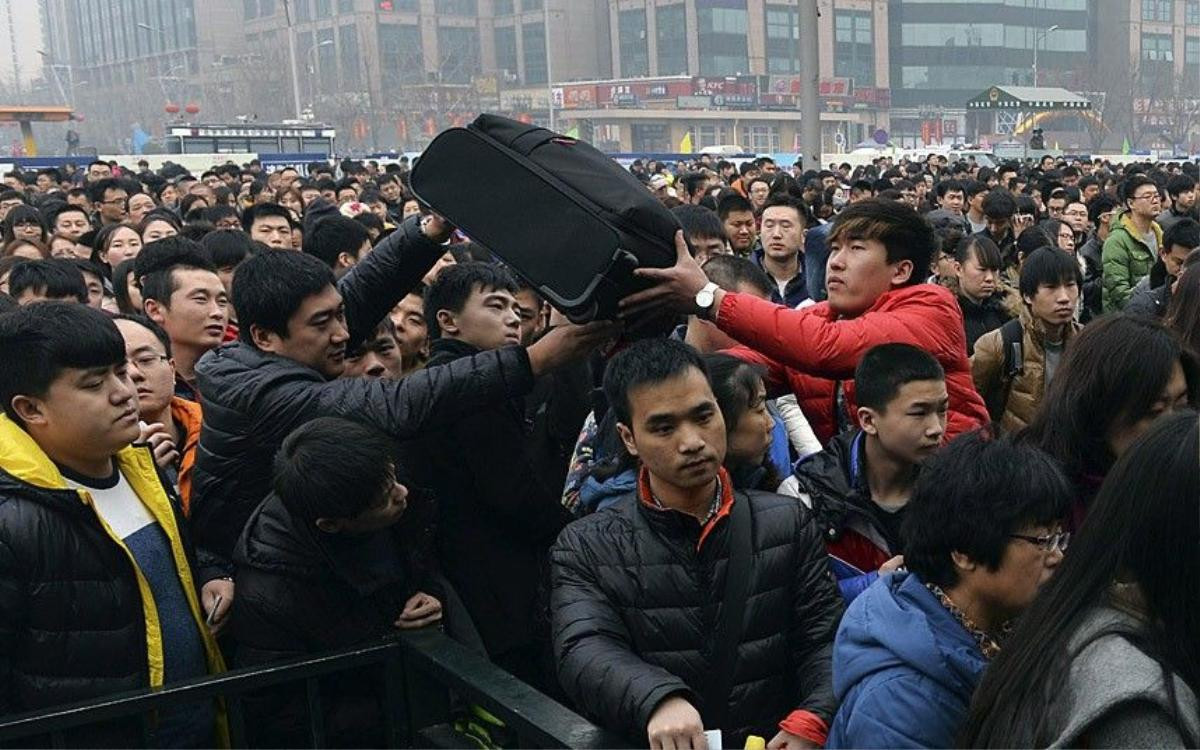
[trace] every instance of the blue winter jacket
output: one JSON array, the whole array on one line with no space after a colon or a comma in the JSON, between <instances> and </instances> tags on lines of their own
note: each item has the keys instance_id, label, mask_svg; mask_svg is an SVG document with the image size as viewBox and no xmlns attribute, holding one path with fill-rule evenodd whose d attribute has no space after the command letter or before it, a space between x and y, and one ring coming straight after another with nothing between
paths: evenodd
<instances>
[{"instance_id":1,"label":"blue winter jacket","mask_svg":"<svg viewBox=\"0 0 1200 750\"><path fill-rule=\"evenodd\" d=\"M834 688L839 707L829 733L825 748L945 748L955 746L955 736L986 663L974 639L912 572L898 572L884 575L853 601L846 611L836 637L833 660Z\"/></svg>"}]
</instances>

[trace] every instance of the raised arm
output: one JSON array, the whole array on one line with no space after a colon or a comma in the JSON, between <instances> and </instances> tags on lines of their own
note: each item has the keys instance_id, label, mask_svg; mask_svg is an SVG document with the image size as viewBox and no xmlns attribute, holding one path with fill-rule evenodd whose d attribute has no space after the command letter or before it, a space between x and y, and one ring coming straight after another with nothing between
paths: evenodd
<instances>
[{"instance_id":1,"label":"raised arm","mask_svg":"<svg viewBox=\"0 0 1200 750\"><path fill-rule=\"evenodd\" d=\"M447 249L442 243L449 234L448 227L439 218L431 217L411 217L378 245L338 281L338 288L344 299L346 318L350 339L347 345L350 349L369 336L385 315L406 295L412 290Z\"/></svg>"}]
</instances>

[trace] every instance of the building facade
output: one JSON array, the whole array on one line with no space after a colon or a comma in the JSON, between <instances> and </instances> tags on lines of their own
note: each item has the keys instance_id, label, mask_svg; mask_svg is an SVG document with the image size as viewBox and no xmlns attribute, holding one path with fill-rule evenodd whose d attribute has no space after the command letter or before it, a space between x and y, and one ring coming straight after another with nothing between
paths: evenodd
<instances>
[{"instance_id":1,"label":"building facade","mask_svg":"<svg viewBox=\"0 0 1200 750\"><path fill-rule=\"evenodd\" d=\"M126 148L134 125L151 132L161 132L161 123L190 107L211 118L226 116L227 103L218 96L207 95L219 69L241 61L240 9L227 2L199 2L195 0L39 0L39 12L43 20L43 45L57 82L88 125L81 126L94 146L101 148Z\"/></svg>"}]
</instances>

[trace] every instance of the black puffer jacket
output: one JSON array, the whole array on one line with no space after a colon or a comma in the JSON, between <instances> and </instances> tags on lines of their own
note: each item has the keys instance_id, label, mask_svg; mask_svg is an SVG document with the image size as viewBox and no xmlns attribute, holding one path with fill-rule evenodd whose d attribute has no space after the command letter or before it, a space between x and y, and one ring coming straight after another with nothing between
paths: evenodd
<instances>
[{"instance_id":1,"label":"black puffer jacket","mask_svg":"<svg viewBox=\"0 0 1200 750\"><path fill-rule=\"evenodd\" d=\"M547 551L559 532L572 518L559 501L560 487L548 483L531 456L531 439L521 399L499 400L462 417L443 430L427 435L414 446L420 459L409 467L420 479L420 483L434 490L438 501L437 544L439 566L463 600L492 657L517 649L549 644L544 617L537 617L539 584L545 580ZM428 367L456 367L473 357L488 356L472 345L448 339L435 340Z\"/></svg>"},{"instance_id":2,"label":"black puffer jacket","mask_svg":"<svg viewBox=\"0 0 1200 750\"><path fill-rule=\"evenodd\" d=\"M73 489L66 489L49 459L5 416L0 421L0 717L149 687L150 679L147 633L141 593L135 571L124 548L107 533L94 510ZM138 464L147 480L161 482L196 587L225 573L220 567L198 568L177 501L155 470L147 447L130 447L121 452L128 465ZM136 722L121 722L102 729L81 729L78 742L92 746L109 744L126 745L141 742Z\"/></svg>"},{"instance_id":3,"label":"black puffer jacket","mask_svg":"<svg viewBox=\"0 0 1200 750\"><path fill-rule=\"evenodd\" d=\"M1005 308L1003 294L992 294L981 303L977 303L960 293L956 297L963 314L968 356L972 355L976 341L985 334L1000 327L1014 316Z\"/></svg>"},{"instance_id":4,"label":"black puffer jacket","mask_svg":"<svg viewBox=\"0 0 1200 750\"><path fill-rule=\"evenodd\" d=\"M457 371L417 373L400 383L363 379L326 381L318 372L287 358L265 353L239 340L203 355L196 367L205 414L193 473L192 519L198 541L222 555L229 556L252 509L265 498L269 490L272 459L284 437L299 425L319 416L341 416L362 420L401 439L449 420L480 403L491 401L512 390L521 394L530 388L529 368L523 351L514 350L474 363L464 363ZM390 236L339 281L350 337L347 349L363 339L438 259L445 248L423 237L414 217Z\"/></svg>"},{"instance_id":5,"label":"black puffer jacket","mask_svg":"<svg viewBox=\"0 0 1200 750\"><path fill-rule=\"evenodd\" d=\"M325 534L290 513L277 496L272 495L253 512L235 551L237 594L232 611L232 632L237 643L236 666L245 667L341 649L381 639L396 632L394 624L408 598L419 589L438 597L438 590L417 576L418 565L408 558L403 523L368 535L352 537ZM377 670L359 674L335 676L322 681L327 737L332 746L384 744L380 703L384 692ZM307 710L302 686L293 690L273 689L247 702L247 725L252 745L295 746L307 743Z\"/></svg>"},{"instance_id":6,"label":"black puffer jacket","mask_svg":"<svg viewBox=\"0 0 1200 750\"><path fill-rule=\"evenodd\" d=\"M699 701L712 668L713 638L724 593L730 540L728 517L719 520L697 551L700 527L692 516L648 507L632 492L611 507L574 522L563 531L552 551L551 612L560 683L574 702L601 724L644 744L647 724L656 705L672 694L682 694L706 717L712 712ZM774 737L778 722L800 707L829 722L835 711L831 667L833 641L843 606L830 572L819 533L808 512L793 499L771 494L737 492L735 502L751 502L754 556L748 602L728 710L724 744L740 747L747 733Z\"/></svg>"}]
</instances>

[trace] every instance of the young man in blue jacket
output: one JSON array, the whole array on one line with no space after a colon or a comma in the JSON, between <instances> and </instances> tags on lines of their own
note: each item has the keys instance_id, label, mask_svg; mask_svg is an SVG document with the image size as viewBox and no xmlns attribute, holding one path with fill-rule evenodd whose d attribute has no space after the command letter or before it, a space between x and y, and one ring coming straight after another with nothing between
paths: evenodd
<instances>
[{"instance_id":1,"label":"young man in blue jacket","mask_svg":"<svg viewBox=\"0 0 1200 750\"><path fill-rule=\"evenodd\" d=\"M983 670L999 649L1010 622L1028 606L1059 564L1070 537L1059 524L1073 491L1052 459L1036 449L974 433L953 441L924 465L904 520L906 570L882 576L849 606L837 632L833 662L834 688L839 704L825 748L954 748L955 736Z\"/></svg>"}]
</instances>

